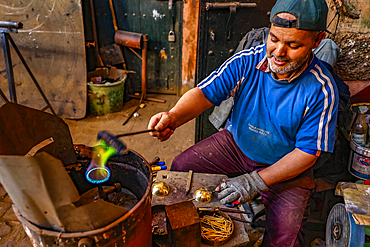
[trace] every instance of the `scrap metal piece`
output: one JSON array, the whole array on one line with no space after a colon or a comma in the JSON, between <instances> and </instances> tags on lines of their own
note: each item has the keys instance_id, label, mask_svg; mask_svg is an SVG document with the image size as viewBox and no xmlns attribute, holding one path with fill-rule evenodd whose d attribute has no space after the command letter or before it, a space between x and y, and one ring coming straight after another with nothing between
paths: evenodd
<instances>
[{"instance_id":1,"label":"scrap metal piece","mask_svg":"<svg viewBox=\"0 0 370 247\"><path fill-rule=\"evenodd\" d=\"M153 207L152 208L152 234L155 235L166 235L168 234L167 227L167 221L166 217L165 206L163 205L158 205Z\"/></svg>"},{"instance_id":2,"label":"scrap metal piece","mask_svg":"<svg viewBox=\"0 0 370 247\"><path fill-rule=\"evenodd\" d=\"M67 125L62 119L58 117L45 112L9 102L0 108L0 155L25 155L36 145L48 138L53 137L54 142L39 150L44 151L59 159L66 165L77 162L77 158L73 147L72 138Z\"/></svg>"},{"instance_id":3,"label":"scrap metal piece","mask_svg":"<svg viewBox=\"0 0 370 247\"><path fill-rule=\"evenodd\" d=\"M51 136L50 138L48 138L38 144L32 148L31 149L25 156L31 157L35 155L39 150L48 145L54 142L54 140Z\"/></svg>"}]
</instances>

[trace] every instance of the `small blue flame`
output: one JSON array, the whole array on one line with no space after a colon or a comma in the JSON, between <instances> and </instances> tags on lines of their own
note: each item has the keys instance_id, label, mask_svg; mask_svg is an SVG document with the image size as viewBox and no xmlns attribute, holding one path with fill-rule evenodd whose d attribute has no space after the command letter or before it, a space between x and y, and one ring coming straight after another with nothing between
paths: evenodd
<instances>
[{"instance_id":1,"label":"small blue flame","mask_svg":"<svg viewBox=\"0 0 370 247\"><path fill-rule=\"evenodd\" d=\"M92 183L99 184L99 183L103 183L109 180L111 174L110 170L106 167L95 167L95 168L88 170L87 171L85 175L87 180Z\"/></svg>"}]
</instances>

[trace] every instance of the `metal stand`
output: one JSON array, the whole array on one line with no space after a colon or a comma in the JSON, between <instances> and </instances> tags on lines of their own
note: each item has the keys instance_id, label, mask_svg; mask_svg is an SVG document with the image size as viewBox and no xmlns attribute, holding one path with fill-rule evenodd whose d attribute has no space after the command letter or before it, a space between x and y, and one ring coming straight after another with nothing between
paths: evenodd
<instances>
[{"instance_id":1,"label":"metal stand","mask_svg":"<svg viewBox=\"0 0 370 247\"><path fill-rule=\"evenodd\" d=\"M134 95L130 95L131 98L136 98L140 99L139 103L135 109L135 110L131 112L128 118L124 121L123 125L125 125L128 121L139 108L143 101L150 101L164 103L167 101L161 99L151 98L147 97L146 93L147 91L147 60L148 38L148 34L142 35L144 34L130 32L119 30L117 30L115 34L115 42L116 44L128 47L133 53L141 59L142 63L142 74L141 79L142 83L141 88L141 95L139 96ZM132 48L141 49L142 52L142 56L136 53Z\"/></svg>"},{"instance_id":2,"label":"metal stand","mask_svg":"<svg viewBox=\"0 0 370 247\"><path fill-rule=\"evenodd\" d=\"M40 110L44 111L49 108L53 115L57 115L56 114L50 103L41 88L26 62L15 43L10 35L10 32L14 33L18 33L18 29L23 27L23 24L19 22L8 22L0 21L0 32L2 44L4 55L4 59L6 68L10 98L10 102L17 103L16 88L15 88L13 68L11 59L11 55L9 47L9 42L10 42L27 71L47 105ZM0 96L5 100L3 101L9 102L4 93L0 90Z\"/></svg>"}]
</instances>

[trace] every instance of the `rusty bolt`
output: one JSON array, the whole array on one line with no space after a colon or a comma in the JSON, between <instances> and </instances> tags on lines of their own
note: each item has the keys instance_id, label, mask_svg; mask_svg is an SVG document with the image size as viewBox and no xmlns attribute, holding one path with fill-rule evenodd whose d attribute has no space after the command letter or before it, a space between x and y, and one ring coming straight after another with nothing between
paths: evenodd
<instances>
[{"instance_id":1,"label":"rusty bolt","mask_svg":"<svg viewBox=\"0 0 370 247\"><path fill-rule=\"evenodd\" d=\"M173 54L172 56L171 54L171 58L174 58Z\"/></svg>"},{"instance_id":2,"label":"rusty bolt","mask_svg":"<svg viewBox=\"0 0 370 247\"><path fill-rule=\"evenodd\" d=\"M163 14L162 17L165 17L167 15Z\"/></svg>"},{"instance_id":3,"label":"rusty bolt","mask_svg":"<svg viewBox=\"0 0 370 247\"><path fill-rule=\"evenodd\" d=\"M213 51L209 51L208 54L209 55L213 55Z\"/></svg>"},{"instance_id":4,"label":"rusty bolt","mask_svg":"<svg viewBox=\"0 0 370 247\"><path fill-rule=\"evenodd\" d=\"M229 52L230 54L234 52L234 49L230 49Z\"/></svg>"}]
</instances>

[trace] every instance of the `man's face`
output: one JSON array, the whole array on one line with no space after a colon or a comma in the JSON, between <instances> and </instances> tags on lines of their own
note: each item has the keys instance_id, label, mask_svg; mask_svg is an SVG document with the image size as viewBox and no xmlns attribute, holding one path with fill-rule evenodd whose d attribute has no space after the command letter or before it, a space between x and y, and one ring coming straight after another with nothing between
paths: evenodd
<instances>
[{"instance_id":1,"label":"man's face","mask_svg":"<svg viewBox=\"0 0 370 247\"><path fill-rule=\"evenodd\" d=\"M294 28L285 28L279 27L272 25L270 31L267 42L267 55L269 64L272 71L276 73L277 77L280 79L286 79L295 71L309 58L312 49L316 47L321 42L316 43L313 37L311 32L303 30L299 30Z\"/></svg>"}]
</instances>

